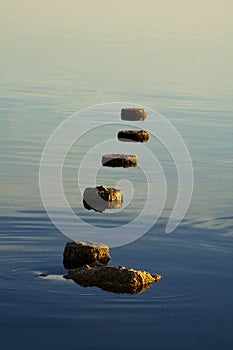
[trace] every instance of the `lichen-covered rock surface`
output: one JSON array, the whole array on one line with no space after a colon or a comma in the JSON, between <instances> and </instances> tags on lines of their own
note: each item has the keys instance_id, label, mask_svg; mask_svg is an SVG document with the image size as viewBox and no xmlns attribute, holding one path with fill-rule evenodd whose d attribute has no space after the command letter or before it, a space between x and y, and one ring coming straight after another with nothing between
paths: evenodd
<instances>
[{"instance_id":1,"label":"lichen-covered rock surface","mask_svg":"<svg viewBox=\"0 0 233 350\"><path fill-rule=\"evenodd\" d=\"M95 263L91 265L86 265L82 267L76 269L72 269L68 271L68 278L73 279L77 283L85 287L89 287L94 286L101 288L105 290L117 293L124 293L137 294L149 288L154 282L159 281L162 277L156 274L151 274L148 272L125 267L121 266L120 267L108 266L99 263Z\"/></svg>"},{"instance_id":2,"label":"lichen-covered rock surface","mask_svg":"<svg viewBox=\"0 0 233 350\"><path fill-rule=\"evenodd\" d=\"M122 167L124 168L137 167L138 163L138 159L137 155L118 154L107 154L102 157L102 164L103 166L112 167Z\"/></svg>"},{"instance_id":3,"label":"lichen-covered rock surface","mask_svg":"<svg viewBox=\"0 0 233 350\"><path fill-rule=\"evenodd\" d=\"M68 242L65 247L63 255L63 264L66 269L73 269L88 264L92 264L97 261L103 264L107 264L111 258L109 251L109 247L106 245L101 243L85 242Z\"/></svg>"}]
</instances>

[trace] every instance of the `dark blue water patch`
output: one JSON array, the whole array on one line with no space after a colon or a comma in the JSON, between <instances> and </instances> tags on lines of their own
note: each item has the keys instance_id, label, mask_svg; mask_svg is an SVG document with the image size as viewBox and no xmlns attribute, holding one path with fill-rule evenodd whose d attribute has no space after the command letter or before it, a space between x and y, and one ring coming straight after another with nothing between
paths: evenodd
<instances>
[{"instance_id":1,"label":"dark blue water patch","mask_svg":"<svg viewBox=\"0 0 233 350\"><path fill-rule=\"evenodd\" d=\"M216 219L218 220L233 220L233 216L230 216L226 217L220 217Z\"/></svg>"},{"instance_id":2,"label":"dark blue water patch","mask_svg":"<svg viewBox=\"0 0 233 350\"><path fill-rule=\"evenodd\" d=\"M231 236L222 235L216 230L201 228L186 222L173 233L168 235L164 231L167 220L163 219L145 236L131 244L111 250L112 259L111 264L128 266L162 274L164 278L142 294L133 295L109 293L97 288L84 288L62 277L66 272L62 264L62 255L67 239L56 230L42 211L31 212L24 211L18 216L1 218L0 279L0 304L1 310L0 323L2 335L0 341L1 348L10 350L16 347L24 349L68 349L141 349L147 347L162 349L217 349L221 348L230 349L233 344L231 328L232 320L232 297L233 293L232 272L232 256L233 240ZM39 273L50 273L52 278L40 278Z\"/></svg>"}]
</instances>

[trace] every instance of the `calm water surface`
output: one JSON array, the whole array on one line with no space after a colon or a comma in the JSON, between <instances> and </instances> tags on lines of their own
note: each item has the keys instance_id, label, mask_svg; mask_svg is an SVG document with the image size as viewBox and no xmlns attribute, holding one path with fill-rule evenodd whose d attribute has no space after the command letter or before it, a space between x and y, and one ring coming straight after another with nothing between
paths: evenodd
<instances>
[{"instance_id":1,"label":"calm water surface","mask_svg":"<svg viewBox=\"0 0 233 350\"><path fill-rule=\"evenodd\" d=\"M232 199L232 108L230 84L232 53L230 46L232 39L229 33L198 29L143 31L136 35L132 32L112 31L110 36L100 25L97 31L87 30L48 31L32 25L31 29L22 26L14 36L11 31L2 39L1 70L1 119L0 138L1 148L0 247L0 314L1 332L0 343L2 349L80 349L143 349L147 347L162 349L231 349L233 344L232 330L233 300L232 264L233 234ZM112 264L130 266L162 274L165 278L140 295L113 294L94 288L83 288L59 277L66 272L62 265L62 253L67 240L51 223L41 203L38 181L39 164L44 145L54 128L72 113L96 103L122 101L141 104L157 110L173 123L186 142L193 161L195 184L191 205L183 223L171 234L165 234L166 223L174 203L177 189L177 177L174 165L167 152L154 138L149 145L162 164L168 182L168 194L164 212L158 223L138 241L112 250ZM146 187L140 169L131 169L131 179L137 189L131 205L114 216L85 211L81 204L81 195L77 191L77 166L88 148L101 137L106 138L109 130L85 140L71 149L64 166L64 188L70 204L85 220L101 226L122 224L132 219L144 205ZM110 178L109 171L100 169L97 181L112 186L127 173L118 172ZM37 275L42 272L53 274L53 279L43 279Z\"/></svg>"}]
</instances>

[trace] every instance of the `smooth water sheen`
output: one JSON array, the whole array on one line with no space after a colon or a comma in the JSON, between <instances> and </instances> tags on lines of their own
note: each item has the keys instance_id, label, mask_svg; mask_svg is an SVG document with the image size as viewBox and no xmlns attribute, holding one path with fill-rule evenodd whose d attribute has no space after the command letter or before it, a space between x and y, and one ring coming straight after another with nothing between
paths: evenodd
<instances>
[{"instance_id":1,"label":"smooth water sheen","mask_svg":"<svg viewBox=\"0 0 233 350\"><path fill-rule=\"evenodd\" d=\"M233 305L232 258L233 244L232 187L232 109L230 77L232 73L232 31L217 27L202 27L156 26L156 22L144 27L117 27L110 23L73 22L67 26L63 23L33 21L25 17L24 21L14 20L15 16L2 22L5 34L1 31L1 56L0 105L1 111L0 144L1 148L0 247L0 345L1 349L140 349L231 349L233 345L232 326ZM68 239L51 223L42 205L39 188L39 165L44 145L55 128L72 113L95 104L124 101L150 107L165 116L178 130L188 146L193 164L195 181L192 201L187 214L181 225L171 234L165 234L165 228L176 198L177 188L177 173L169 154L154 137L148 145L160 161L166 176L168 191L166 204L161 218L145 236L130 244L111 250L112 264L144 269L165 277L142 294L134 295L109 293L97 288L85 288L60 277L66 273L62 264L62 253ZM78 165L92 144L117 131L110 127L103 132L91 134L72 147L64 164L63 183L67 199L72 207L85 221L101 227L116 227L133 219L143 207L147 190L144 173L139 169L99 169L96 183L113 186L121 179L128 177L135 187L134 198L124 211L101 214L83 209L81 195L77 187L77 175ZM49 273L51 277L41 278L39 273Z\"/></svg>"}]
</instances>

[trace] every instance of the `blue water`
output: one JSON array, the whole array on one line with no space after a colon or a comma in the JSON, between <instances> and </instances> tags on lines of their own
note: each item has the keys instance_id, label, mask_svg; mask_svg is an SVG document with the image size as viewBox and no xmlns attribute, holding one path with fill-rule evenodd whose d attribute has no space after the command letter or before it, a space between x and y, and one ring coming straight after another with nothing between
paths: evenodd
<instances>
[{"instance_id":1,"label":"blue water","mask_svg":"<svg viewBox=\"0 0 233 350\"><path fill-rule=\"evenodd\" d=\"M2 349L71 349L143 349L147 347L162 349L231 349L233 344L232 329L233 284L232 279L233 222L232 211L232 118L231 83L232 65L231 34L223 30L214 32L207 28L169 29L161 28L154 31L108 31L98 25L96 31L81 29L56 30L37 27L30 23L30 27L17 24L13 34L9 26L2 44L1 65L1 117L0 140L1 147L0 200L1 215L0 276L0 344ZM60 278L65 272L62 263L62 253L68 239L52 224L43 207L39 190L39 163L45 143L55 128L72 113L96 103L125 101L147 106L161 113L176 127L188 146L193 163L195 183L193 195L189 210L181 225L172 234L165 234L165 228L177 193L177 174L169 155L159 143L152 139L150 145L160 160L167 178L168 194L162 217L148 233L135 242L111 250L112 264L129 266L161 274L165 277L142 294L134 295L108 293L97 288L83 288L71 281ZM94 139L86 139L78 149L74 146L68 155L64 170L64 186L69 203L85 220L105 227L111 221L116 226L134 218L144 201L143 177L139 169L133 169L132 180L138 188L130 206L113 216L83 210L80 195L76 192L78 163ZM112 185L118 181L122 173L112 175L100 169L99 180ZM52 274L50 278L39 278L41 272Z\"/></svg>"}]
</instances>

